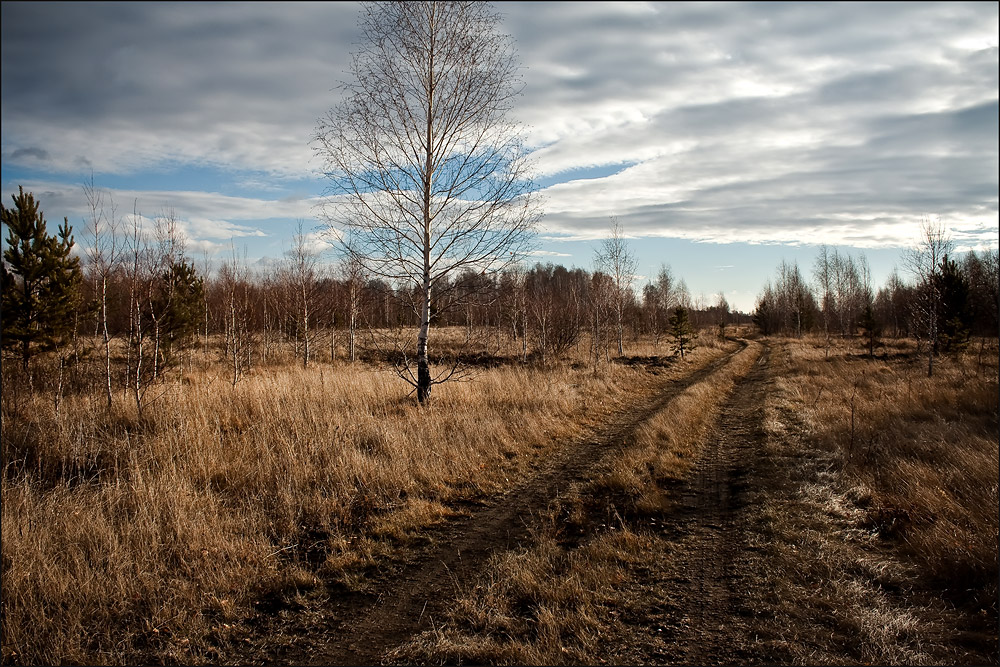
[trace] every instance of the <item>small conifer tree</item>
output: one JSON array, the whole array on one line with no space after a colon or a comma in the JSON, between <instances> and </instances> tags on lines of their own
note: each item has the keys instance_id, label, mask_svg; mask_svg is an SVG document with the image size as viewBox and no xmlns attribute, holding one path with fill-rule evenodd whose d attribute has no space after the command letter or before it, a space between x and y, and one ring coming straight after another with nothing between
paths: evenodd
<instances>
[{"instance_id":1,"label":"small conifer tree","mask_svg":"<svg viewBox=\"0 0 1000 667\"><path fill-rule=\"evenodd\" d=\"M154 298L154 311L160 314L161 320L160 326L163 337L161 344L164 361L168 362L176 348L184 346L194 334L201 318L204 298L204 279L198 275L194 265L182 258L171 263L161 274L157 294Z\"/></svg>"},{"instance_id":2,"label":"small conifer tree","mask_svg":"<svg viewBox=\"0 0 1000 667\"><path fill-rule=\"evenodd\" d=\"M82 276L79 258L70 255L73 245L72 229L65 217L56 237L47 233L45 219L37 201L19 185L19 193L12 196L14 207L9 209L0 205L2 220L8 232L3 258L2 281L2 334L4 347L20 350L23 367L27 371L31 356L61 344L72 329L73 313L80 295Z\"/></svg>"},{"instance_id":3,"label":"small conifer tree","mask_svg":"<svg viewBox=\"0 0 1000 667\"><path fill-rule=\"evenodd\" d=\"M693 342L697 337L693 327L690 322L687 309L682 306L678 306L670 317L668 322L669 328L669 333L679 354L683 358L687 352L691 351L694 347Z\"/></svg>"},{"instance_id":4,"label":"small conifer tree","mask_svg":"<svg viewBox=\"0 0 1000 667\"><path fill-rule=\"evenodd\" d=\"M935 285L941 301L938 317L938 339L936 343L942 352L947 353L957 352L965 348L969 342L972 319L972 312L970 306L970 287L968 281L955 262L945 255L941 261L939 273L934 277Z\"/></svg>"},{"instance_id":5,"label":"small conifer tree","mask_svg":"<svg viewBox=\"0 0 1000 667\"><path fill-rule=\"evenodd\" d=\"M875 354L875 350L881 343L882 328L881 323L875 315L874 307L872 302L867 302L858 323L863 333L863 337L870 357L874 358Z\"/></svg>"}]
</instances>

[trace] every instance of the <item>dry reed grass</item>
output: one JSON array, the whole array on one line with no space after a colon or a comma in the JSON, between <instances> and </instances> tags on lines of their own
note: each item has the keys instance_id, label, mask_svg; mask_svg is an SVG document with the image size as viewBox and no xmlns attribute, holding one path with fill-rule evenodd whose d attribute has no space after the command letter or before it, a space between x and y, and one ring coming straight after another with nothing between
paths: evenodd
<instances>
[{"instance_id":1,"label":"dry reed grass","mask_svg":"<svg viewBox=\"0 0 1000 667\"><path fill-rule=\"evenodd\" d=\"M869 664L996 664L997 655L997 356L972 349L961 357L938 361L933 378L927 378L925 360L915 356L913 341L898 341L879 359L868 359L847 346L824 352L822 340L775 340L774 367L775 387L766 404L767 455L792 462L786 483L792 492L750 499L761 509L762 523L752 543L767 558L763 567L774 574L765 602L775 620L769 649L795 663L843 665L846 659Z\"/></svg>"},{"instance_id":2,"label":"dry reed grass","mask_svg":"<svg viewBox=\"0 0 1000 667\"><path fill-rule=\"evenodd\" d=\"M954 664L996 662L997 480L997 359L974 350L962 358L942 361L931 380L910 342L901 342L883 360L869 360L844 347L827 354L821 341L774 340L772 362L773 389L763 406L768 464L782 471L769 488L755 487L748 499L754 530L748 533L748 562L765 581L759 598L746 602L766 615L755 648L762 660L810 664ZM388 656L394 663L595 664L598 656L608 656L607 639L631 636L619 619L634 605L628 591L644 591L643 573L671 556L669 544L638 527L667 505L670 482L686 475L733 382L747 372L756 357L749 349L705 382L692 386L637 431L633 442L604 474L557 499L537 524L534 545L496 556L444 621ZM631 518L624 521L615 506Z\"/></svg>"},{"instance_id":3,"label":"dry reed grass","mask_svg":"<svg viewBox=\"0 0 1000 667\"><path fill-rule=\"evenodd\" d=\"M998 413L997 354L980 355L974 347L959 357L941 359L932 378L927 378L925 362L903 348L887 358L871 360L844 350L828 358L813 344L791 344L788 370L777 379L778 387L794 405L814 445L836 452L851 499L865 512L862 526L896 542L920 566L923 577L961 597L971 596L996 605L998 560Z\"/></svg>"},{"instance_id":4,"label":"dry reed grass","mask_svg":"<svg viewBox=\"0 0 1000 667\"><path fill-rule=\"evenodd\" d=\"M566 531L563 510L556 502L534 527L532 547L497 554L490 559L478 581L460 596L444 622L390 653L385 660L391 664L522 664L529 665L592 664L597 649L608 636L616 609L620 607L618 587L630 577L633 566L640 565L651 551L652 539L619 523L609 524L601 533L576 548L569 548L560 540Z\"/></svg>"},{"instance_id":5,"label":"dry reed grass","mask_svg":"<svg viewBox=\"0 0 1000 667\"><path fill-rule=\"evenodd\" d=\"M119 395L109 412L99 391L66 394L55 415L51 392L20 393L15 404L8 400L5 381L2 450L3 662L21 664L167 662L191 663L214 659L213 646L264 594L315 585L317 576L336 577L349 586L364 586L363 568L389 555L396 544L451 513L450 502L503 489L542 451L578 436L663 379L642 368L613 363L594 367L570 360L541 367L513 364L482 370L473 382L440 385L429 408L418 408L395 376L363 364L315 364L308 369L272 364L261 366L234 387L227 382L225 368L204 360L188 361L181 378L167 382L139 419L134 403ZM706 344L685 362L655 370L667 377L679 376L723 353L720 345Z\"/></svg>"}]
</instances>

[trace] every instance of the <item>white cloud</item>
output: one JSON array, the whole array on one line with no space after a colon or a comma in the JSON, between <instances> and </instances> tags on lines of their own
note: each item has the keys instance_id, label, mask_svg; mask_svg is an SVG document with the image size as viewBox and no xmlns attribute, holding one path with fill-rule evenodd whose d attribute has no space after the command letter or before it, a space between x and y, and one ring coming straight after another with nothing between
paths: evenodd
<instances>
[{"instance_id":1,"label":"white cloud","mask_svg":"<svg viewBox=\"0 0 1000 667\"><path fill-rule=\"evenodd\" d=\"M314 217L317 198L289 201L243 198L203 192L173 191L106 190L111 199L105 199L110 211L111 200L116 204L118 217L131 220L133 209L138 213L144 230L151 231L153 218L172 215L177 219L179 229L192 247L217 249L231 239L269 236L257 223L273 219L296 218L309 221L314 226L320 224ZM25 190L34 194L44 212L51 210L63 211L78 234L82 233L89 215L88 205L81 187L53 182L30 182L22 183ZM14 192L5 190L3 197L6 202Z\"/></svg>"},{"instance_id":2,"label":"white cloud","mask_svg":"<svg viewBox=\"0 0 1000 667\"><path fill-rule=\"evenodd\" d=\"M564 253L552 251L542 250L534 250L527 253L529 256L548 257L571 257L572 255L568 253Z\"/></svg>"}]
</instances>

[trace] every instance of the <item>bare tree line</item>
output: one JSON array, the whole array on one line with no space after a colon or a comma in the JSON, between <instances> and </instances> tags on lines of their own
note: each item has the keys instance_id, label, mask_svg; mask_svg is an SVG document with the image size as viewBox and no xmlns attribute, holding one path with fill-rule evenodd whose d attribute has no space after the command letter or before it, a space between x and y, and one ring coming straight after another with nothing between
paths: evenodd
<instances>
[{"instance_id":1,"label":"bare tree line","mask_svg":"<svg viewBox=\"0 0 1000 667\"><path fill-rule=\"evenodd\" d=\"M227 380L235 386L256 366L295 358L305 367L317 362L354 361L362 357L394 360L409 348L404 330L420 325L422 287L405 280L394 282L370 273L353 255L331 262L322 256L323 242L316 242L300 221L284 259L252 264L232 245L227 257L217 260L214 272L207 252L198 266L187 252L184 230L172 210L147 219L134 204L130 214L123 214L111 195L90 182L83 187L89 207L83 231L84 279L77 308L83 331L93 334L102 391L109 406L117 389L128 393L141 412L167 372L192 360L194 350L224 363ZM671 314L678 306L691 309L691 320L696 326L726 325L733 316L721 296L717 305L696 309L682 280L676 280L667 265L638 294L633 287L635 264L619 226L613 228L611 239L595 253L595 271L548 264L513 264L490 274L469 266L435 281L430 297L433 326L464 328L464 343L437 356L505 357L546 362L574 350L590 357L596 365L627 354L636 336L652 334L658 351L669 336Z\"/></svg>"},{"instance_id":2,"label":"bare tree line","mask_svg":"<svg viewBox=\"0 0 1000 667\"><path fill-rule=\"evenodd\" d=\"M209 277L188 258L172 217L157 218L154 234L147 237L129 216L115 227L101 223L88 234L85 295L92 332L101 340L106 364L115 340L148 340L153 349L146 362L160 368L167 364L166 335L175 335L161 312L177 287L165 279L166 266L188 265L203 284L184 342L190 349L214 337L237 377L255 363L266 363L279 343L288 346L305 367L319 358L352 360L360 356L360 339L370 329L390 329L419 323L413 304L421 298L415 286L372 276L351 258L324 262L319 247L311 247L301 225L284 260L251 264L234 249ZM682 281L676 281L667 265L638 295L633 287L634 259L627 273L571 268L553 264L513 265L491 275L469 268L437 283L431 294L432 322L437 326L465 328L465 342L478 346L476 354L515 354L522 359L556 357L581 344L586 334L593 356L605 359L626 354L629 340L648 332L663 342L670 311L678 306L695 307ZM716 324L715 305L691 314L700 325ZM163 291L166 300L149 297ZM324 339L336 346L320 345ZM256 351L247 355L248 344Z\"/></svg>"},{"instance_id":3,"label":"bare tree line","mask_svg":"<svg viewBox=\"0 0 1000 667\"><path fill-rule=\"evenodd\" d=\"M882 336L916 338L927 355L928 375L933 375L934 356L967 344L971 336L996 337L998 332L998 253L996 249L979 252L970 251L957 258L954 245L941 223L924 220L913 246L901 256L906 281L895 268L882 287L874 285L869 264L863 253L852 255L824 246L820 248L811 271L811 281L795 263L781 262L774 278L759 292L753 320L765 335L776 333L800 336L807 332L822 332L828 347L833 339L862 335L872 356Z\"/></svg>"},{"instance_id":4,"label":"bare tree line","mask_svg":"<svg viewBox=\"0 0 1000 667\"><path fill-rule=\"evenodd\" d=\"M724 335L727 325L748 321L732 311L721 292L709 306L704 296L694 299L666 264L638 292L633 288L635 263L619 227L613 226L611 237L595 252L595 271L550 264L512 265L490 275L470 267L438 280L430 294L431 322L436 326L465 328L465 356L511 356L547 361L586 344L595 363L626 355L630 338L650 334L657 348L669 338L671 314L679 306L688 311L695 330L714 325ZM195 315L202 344L221 333L233 383L284 345L305 366L318 359L330 361L399 354L403 346L380 346L372 341L373 331L420 327L422 286L371 275L355 257L325 263L300 222L285 260L252 267L234 251L213 276L198 276L205 286ZM905 281L895 270L883 286L875 286L865 254L852 255L823 246L806 276L797 264L783 262L758 297L754 320L764 334L821 332L827 341L877 332L878 336L914 337L936 347L942 343L938 327L943 275L941 266L953 249L940 233L924 230L924 244L903 256L913 281ZM93 201L86 271L93 330L103 343L105 371L110 368L111 340L125 339L131 383L141 391L144 372L155 378L168 360L172 339L164 337L165 316L178 281L164 281L168 266L195 266L186 257L172 214L155 218L152 239L146 239L134 223L114 225L115 208L91 187L86 193ZM967 253L954 265L958 281L968 290L960 315L969 334L995 335L997 330L997 252ZM195 343L192 329L184 344Z\"/></svg>"},{"instance_id":5,"label":"bare tree line","mask_svg":"<svg viewBox=\"0 0 1000 667\"><path fill-rule=\"evenodd\" d=\"M183 230L172 210L147 220L134 204L131 214L123 215L110 195L90 183L83 187L89 206L85 227L82 297L78 300L75 332L92 334L90 370L110 406L115 390L129 394L141 413L167 372L192 360L191 350L201 349L201 360L224 361L227 380L235 386L256 366L296 359L303 365L364 359L393 362L404 372L413 332L421 324L422 287L406 280L393 282L371 274L353 255L330 262L300 222L284 259L252 264L233 247L210 276L208 255L198 268L188 255ZM679 307L692 332L712 327L724 336L730 324L749 324L749 316L732 312L722 293L709 305L704 295L694 299L666 264L637 291L634 261L619 227L613 225L611 236L595 253L593 271L550 264L513 264L490 274L468 266L433 283L431 321L435 327L460 327L464 332L460 346L450 343L430 360L453 373L457 363L502 357L544 363L572 352L599 364L627 355L637 336L650 336L656 354L680 351ZM940 228L925 227L922 242L904 257L909 282L894 271L882 287L874 286L866 257L821 247L809 275L795 264L781 263L774 280L762 289L753 318L763 334L820 332L829 343L836 338L865 337L872 355L880 337L916 337L928 354L928 373L932 373L935 354L963 345L970 335L997 335L997 252L971 253L952 260L953 247Z\"/></svg>"}]
</instances>

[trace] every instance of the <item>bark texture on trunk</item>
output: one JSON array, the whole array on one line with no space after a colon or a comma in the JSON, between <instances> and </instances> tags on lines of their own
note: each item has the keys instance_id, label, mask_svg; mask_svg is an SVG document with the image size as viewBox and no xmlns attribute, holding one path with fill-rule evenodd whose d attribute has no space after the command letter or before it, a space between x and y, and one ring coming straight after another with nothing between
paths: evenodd
<instances>
[{"instance_id":1,"label":"bark texture on trunk","mask_svg":"<svg viewBox=\"0 0 1000 667\"><path fill-rule=\"evenodd\" d=\"M417 343L417 397L419 403L424 404L429 400L432 383L427 353L430 322L430 289L429 280L425 280L422 297L421 322Z\"/></svg>"}]
</instances>

